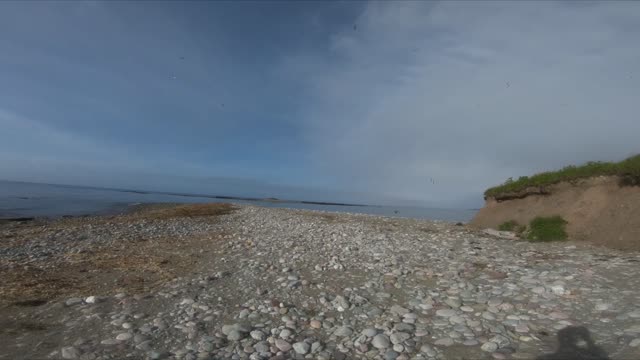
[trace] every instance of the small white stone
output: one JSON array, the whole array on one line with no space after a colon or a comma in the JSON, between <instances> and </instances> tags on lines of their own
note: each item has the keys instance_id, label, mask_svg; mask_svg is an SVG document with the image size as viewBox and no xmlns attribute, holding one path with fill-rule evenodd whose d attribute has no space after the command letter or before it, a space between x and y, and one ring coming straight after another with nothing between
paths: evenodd
<instances>
[{"instance_id":1,"label":"small white stone","mask_svg":"<svg viewBox=\"0 0 640 360\"><path fill-rule=\"evenodd\" d=\"M77 359L80 355L80 354L79 350L74 347L70 346L71 347L65 347L61 349L61 354L63 359Z\"/></svg>"},{"instance_id":2,"label":"small white stone","mask_svg":"<svg viewBox=\"0 0 640 360\"><path fill-rule=\"evenodd\" d=\"M133 336L132 334L127 332L128 333L121 333L116 336L116 340L122 341L126 341L131 339Z\"/></svg>"},{"instance_id":3,"label":"small white stone","mask_svg":"<svg viewBox=\"0 0 640 360\"><path fill-rule=\"evenodd\" d=\"M565 288L561 285L552 285L551 288L552 292L557 295L561 295L565 294Z\"/></svg>"},{"instance_id":4,"label":"small white stone","mask_svg":"<svg viewBox=\"0 0 640 360\"><path fill-rule=\"evenodd\" d=\"M441 309L436 311L436 315L442 317L450 317L456 314L455 310L451 309Z\"/></svg>"},{"instance_id":5,"label":"small white stone","mask_svg":"<svg viewBox=\"0 0 640 360\"><path fill-rule=\"evenodd\" d=\"M288 329L284 328L279 334L279 337L283 339L285 339L291 336L292 335L292 331Z\"/></svg>"},{"instance_id":6,"label":"small white stone","mask_svg":"<svg viewBox=\"0 0 640 360\"><path fill-rule=\"evenodd\" d=\"M497 350L498 349L498 345L496 343L492 342L485 342L481 347L482 350L486 352L493 352Z\"/></svg>"}]
</instances>

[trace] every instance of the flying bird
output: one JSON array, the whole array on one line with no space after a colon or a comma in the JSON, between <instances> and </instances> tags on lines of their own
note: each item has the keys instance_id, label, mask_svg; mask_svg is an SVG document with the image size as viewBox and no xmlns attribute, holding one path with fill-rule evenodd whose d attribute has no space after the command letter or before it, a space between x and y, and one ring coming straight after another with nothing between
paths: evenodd
<instances>
[{"instance_id":1,"label":"flying bird","mask_svg":"<svg viewBox=\"0 0 640 360\"><path fill-rule=\"evenodd\" d=\"M353 28L354 31L357 30L357 25L355 24L354 23Z\"/></svg>"},{"instance_id":2,"label":"flying bird","mask_svg":"<svg viewBox=\"0 0 640 360\"><path fill-rule=\"evenodd\" d=\"M508 88L510 87L510 83L508 82L506 82L507 89Z\"/></svg>"}]
</instances>

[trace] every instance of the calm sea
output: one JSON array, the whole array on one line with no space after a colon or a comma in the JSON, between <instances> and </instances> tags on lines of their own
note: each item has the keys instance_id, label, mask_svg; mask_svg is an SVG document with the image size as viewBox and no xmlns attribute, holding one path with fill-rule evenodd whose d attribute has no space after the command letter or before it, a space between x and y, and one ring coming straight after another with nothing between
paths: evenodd
<instances>
[{"instance_id":1,"label":"calm sea","mask_svg":"<svg viewBox=\"0 0 640 360\"><path fill-rule=\"evenodd\" d=\"M207 197L172 195L154 192L133 192L126 190L107 189L61 185L0 181L0 218L23 217L56 217L66 215L80 215L116 213L125 209L129 206L140 203L188 203L229 202L243 204L251 204L261 206L358 213L388 216L450 221L469 221L475 214L477 210L458 209L441 209L414 207L369 206L346 206L291 203L276 203L260 201L228 200L214 199Z\"/></svg>"}]
</instances>

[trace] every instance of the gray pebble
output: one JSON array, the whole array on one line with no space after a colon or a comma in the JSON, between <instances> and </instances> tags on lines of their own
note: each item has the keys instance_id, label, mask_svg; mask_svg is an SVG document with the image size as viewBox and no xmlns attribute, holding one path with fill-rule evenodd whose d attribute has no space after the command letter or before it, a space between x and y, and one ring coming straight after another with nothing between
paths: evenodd
<instances>
[{"instance_id":1,"label":"gray pebble","mask_svg":"<svg viewBox=\"0 0 640 360\"><path fill-rule=\"evenodd\" d=\"M372 341L371 343L375 348L380 349L388 348L391 344L389 339L386 335L382 334L377 334L379 335L374 336Z\"/></svg>"},{"instance_id":2,"label":"gray pebble","mask_svg":"<svg viewBox=\"0 0 640 360\"><path fill-rule=\"evenodd\" d=\"M296 353L304 355L308 353L310 349L310 345L308 343L304 342L297 342L293 344L293 349L294 349Z\"/></svg>"}]
</instances>

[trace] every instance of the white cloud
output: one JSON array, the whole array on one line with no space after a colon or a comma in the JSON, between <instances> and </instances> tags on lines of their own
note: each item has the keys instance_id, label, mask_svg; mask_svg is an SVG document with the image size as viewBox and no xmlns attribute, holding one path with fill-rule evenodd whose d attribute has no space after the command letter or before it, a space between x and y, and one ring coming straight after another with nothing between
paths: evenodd
<instances>
[{"instance_id":1,"label":"white cloud","mask_svg":"<svg viewBox=\"0 0 640 360\"><path fill-rule=\"evenodd\" d=\"M304 62L289 69L295 78L305 78L310 104L303 112L316 165L333 176L344 186L441 204L475 195L480 201L482 190L507 178L588 160L616 160L638 151L640 80L640 49L636 44L640 34L640 4L627 2L577 4L544 2L372 2L356 22L359 29L335 34L328 49L329 56L313 59L300 55L288 59L285 63Z\"/></svg>"}]
</instances>

